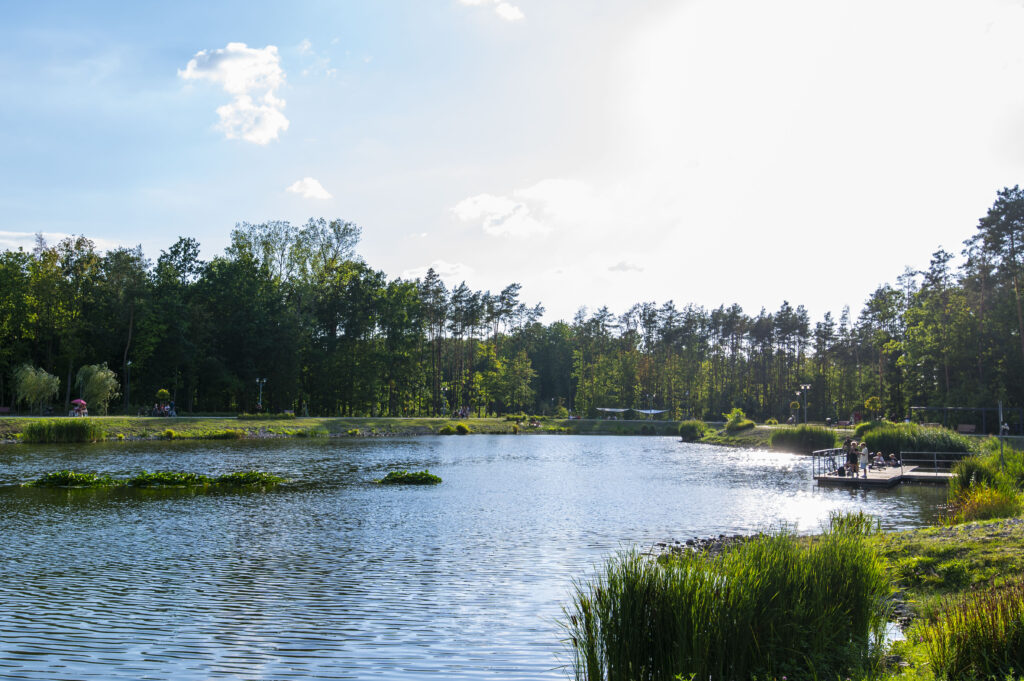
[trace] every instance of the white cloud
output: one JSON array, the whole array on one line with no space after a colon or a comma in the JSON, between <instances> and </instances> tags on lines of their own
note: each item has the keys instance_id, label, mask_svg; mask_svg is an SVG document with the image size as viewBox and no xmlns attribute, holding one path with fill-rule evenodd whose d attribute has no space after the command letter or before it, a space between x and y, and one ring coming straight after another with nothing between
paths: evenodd
<instances>
[{"instance_id":1,"label":"white cloud","mask_svg":"<svg viewBox=\"0 0 1024 681\"><path fill-rule=\"evenodd\" d=\"M631 262L621 261L616 264L609 267L608 270L614 272L642 272L644 268Z\"/></svg>"},{"instance_id":2,"label":"white cloud","mask_svg":"<svg viewBox=\"0 0 1024 681\"><path fill-rule=\"evenodd\" d=\"M20 247L26 251L32 251L36 244L36 232L0 231L0 249L9 250L16 250ZM117 248L122 245L109 239L101 238L87 237L92 241L97 251L103 252ZM41 232L43 237L47 244L51 246L55 245L65 238L75 238L79 236L60 232Z\"/></svg>"},{"instance_id":3,"label":"white cloud","mask_svg":"<svg viewBox=\"0 0 1024 681\"><path fill-rule=\"evenodd\" d=\"M312 52L312 42L308 39L303 39L299 44L297 48L300 54L308 54Z\"/></svg>"},{"instance_id":4,"label":"white cloud","mask_svg":"<svg viewBox=\"0 0 1024 681\"><path fill-rule=\"evenodd\" d=\"M460 3L467 6L492 6L496 14L502 19L509 22L520 21L526 17L519 7L504 0L460 0Z\"/></svg>"},{"instance_id":5,"label":"white cloud","mask_svg":"<svg viewBox=\"0 0 1024 681\"><path fill-rule=\"evenodd\" d=\"M444 282L449 285L456 285L470 277L474 273L474 269L467 265L460 263L451 263L440 259L432 262L428 265L403 271L401 275L402 279L422 279L427 273L428 269L433 269Z\"/></svg>"},{"instance_id":6,"label":"white cloud","mask_svg":"<svg viewBox=\"0 0 1024 681\"><path fill-rule=\"evenodd\" d=\"M461 201L450 210L463 222L473 222L480 221L484 232L491 235L515 238L525 238L549 233L550 228L533 217L530 209L526 204L512 198L496 196L489 194L480 194Z\"/></svg>"},{"instance_id":7,"label":"white cloud","mask_svg":"<svg viewBox=\"0 0 1024 681\"><path fill-rule=\"evenodd\" d=\"M177 75L186 80L207 80L218 84L234 97L232 102L216 108L221 123L216 127L224 132L228 139L242 139L257 144L264 145L278 138L280 132L288 129L290 123L283 113L285 101L276 96L276 92L285 82L285 74L281 68L277 47L270 45L261 49L247 47L245 43L228 43L225 49L201 50L191 59L184 70L179 70Z\"/></svg>"},{"instance_id":8,"label":"white cloud","mask_svg":"<svg viewBox=\"0 0 1024 681\"><path fill-rule=\"evenodd\" d=\"M288 186L286 191L300 195L305 198L317 199L324 200L333 198L331 194L327 192L320 182L311 177L306 177Z\"/></svg>"}]
</instances>

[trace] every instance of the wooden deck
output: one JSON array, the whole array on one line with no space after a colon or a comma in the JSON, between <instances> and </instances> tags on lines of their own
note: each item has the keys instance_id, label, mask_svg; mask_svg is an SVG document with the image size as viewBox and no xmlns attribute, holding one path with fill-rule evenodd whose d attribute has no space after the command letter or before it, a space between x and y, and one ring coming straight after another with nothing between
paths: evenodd
<instances>
[{"instance_id":1,"label":"wooden deck","mask_svg":"<svg viewBox=\"0 0 1024 681\"><path fill-rule=\"evenodd\" d=\"M854 488L888 488L904 482L947 484L952 474L947 471L935 472L931 470L917 467L888 467L877 469L868 469L866 478L861 477L859 470L857 477L848 476L844 477L833 473L814 476L819 486L838 486Z\"/></svg>"}]
</instances>

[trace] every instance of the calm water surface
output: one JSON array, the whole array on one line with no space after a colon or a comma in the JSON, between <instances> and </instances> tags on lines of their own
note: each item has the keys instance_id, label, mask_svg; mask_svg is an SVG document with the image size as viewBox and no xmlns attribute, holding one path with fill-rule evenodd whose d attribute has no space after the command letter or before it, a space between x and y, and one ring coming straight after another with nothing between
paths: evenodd
<instances>
[{"instance_id":1,"label":"calm water surface","mask_svg":"<svg viewBox=\"0 0 1024 681\"><path fill-rule=\"evenodd\" d=\"M678 443L673 437L474 436L463 438L241 442L224 444L158 443L55 447L11 446L0 452L0 677L39 679L257 679L362 678L565 679L567 674L557 619L574 577L587 575L602 558L621 548L674 539L754 531L786 522L804 532L816 531L832 509L863 509L880 517L887 528L913 527L932 522L945 495L941 488L904 486L893 490L864 492L815 488L806 457ZM294 481L272 492L207 494L113 490L31 490L16 486L47 472L65 468L120 476L147 470L182 470L211 474L258 468ZM380 488L371 481L399 468L428 469L444 477L441 486L422 488Z\"/></svg>"}]
</instances>

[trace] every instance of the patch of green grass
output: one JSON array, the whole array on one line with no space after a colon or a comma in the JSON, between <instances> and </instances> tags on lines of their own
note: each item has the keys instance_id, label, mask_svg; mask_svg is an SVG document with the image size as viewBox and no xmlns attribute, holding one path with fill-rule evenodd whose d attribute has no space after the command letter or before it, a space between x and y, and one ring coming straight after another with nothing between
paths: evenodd
<instances>
[{"instance_id":1,"label":"patch of green grass","mask_svg":"<svg viewBox=\"0 0 1024 681\"><path fill-rule=\"evenodd\" d=\"M430 485L442 483L441 477L429 473L429 470L410 472L406 470L389 472L383 479L375 480L378 484L415 485Z\"/></svg>"},{"instance_id":2,"label":"patch of green grass","mask_svg":"<svg viewBox=\"0 0 1024 681\"><path fill-rule=\"evenodd\" d=\"M891 425L882 425L865 432L862 438L872 452L880 451L885 453L918 451L929 452L972 452L972 441L967 437L945 428L937 427L926 427L909 423Z\"/></svg>"},{"instance_id":3,"label":"patch of green grass","mask_svg":"<svg viewBox=\"0 0 1024 681\"><path fill-rule=\"evenodd\" d=\"M22 434L24 443L79 443L100 441L105 437L105 431L99 422L91 418L82 418L53 418L32 422L26 425Z\"/></svg>"}]
</instances>

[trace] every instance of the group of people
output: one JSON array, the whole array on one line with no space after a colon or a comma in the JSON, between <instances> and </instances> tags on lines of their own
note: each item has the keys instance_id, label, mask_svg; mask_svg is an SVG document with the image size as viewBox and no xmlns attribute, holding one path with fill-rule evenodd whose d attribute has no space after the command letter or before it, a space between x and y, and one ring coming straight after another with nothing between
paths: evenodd
<instances>
[{"instance_id":1,"label":"group of people","mask_svg":"<svg viewBox=\"0 0 1024 681\"><path fill-rule=\"evenodd\" d=\"M866 479L868 468L883 468L887 466L895 467L901 465L896 456L892 452L887 457L881 452L871 453L866 443L847 438L844 442L842 450L845 454L845 463L838 468L837 474L844 477L848 476L857 477L859 470L861 477Z\"/></svg>"},{"instance_id":2,"label":"group of people","mask_svg":"<svg viewBox=\"0 0 1024 681\"><path fill-rule=\"evenodd\" d=\"M156 417L177 417L174 400L167 403L155 403L149 415ZM140 410L139 416L143 415Z\"/></svg>"}]
</instances>

